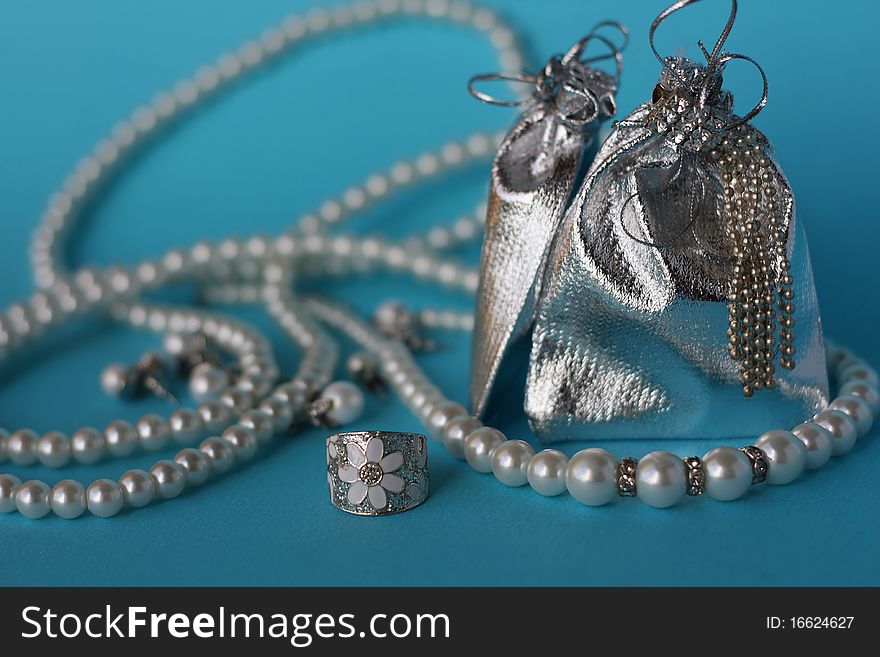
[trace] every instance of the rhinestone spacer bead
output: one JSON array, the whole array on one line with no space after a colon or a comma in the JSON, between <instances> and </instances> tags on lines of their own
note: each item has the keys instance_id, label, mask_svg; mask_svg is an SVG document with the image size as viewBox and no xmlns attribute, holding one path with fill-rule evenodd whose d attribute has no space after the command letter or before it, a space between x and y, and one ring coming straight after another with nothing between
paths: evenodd
<instances>
[{"instance_id":1,"label":"rhinestone spacer bead","mask_svg":"<svg viewBox=\"0 0 880 657\"><path fill-rule=\"evenodd\" d=\"M768 469L768 462L764 453L761 449L755 446L746 446L738 450L745 454L751 463L752 469L752 485L764 482Z\"/></svg>"},{"instance_id":2,"label":"rhinestone spacer bead","mask_svg":"<svg viewBox=\"0 0 880 657\"><path fill-rule=\"evenodd\" d=\"M621 497L632 497L636 496L636 483L635 474L638 461L631 457L624 457L619 460L616 470L616 479L618 492Z\"/></svg>"},{"instance_id":3,"label":"rhinestone spacer bead","mask_svg":"<svg viewBox=\"0 0 880 657\"><path fill-rule=\"evenodd\" d=\"M684 458L683 461L687 469L687 476L686 493L690 496L699 496L704 492L705 480L705 473L702 461L699 457L694 456Z\"/></svg>"}]
</instances>

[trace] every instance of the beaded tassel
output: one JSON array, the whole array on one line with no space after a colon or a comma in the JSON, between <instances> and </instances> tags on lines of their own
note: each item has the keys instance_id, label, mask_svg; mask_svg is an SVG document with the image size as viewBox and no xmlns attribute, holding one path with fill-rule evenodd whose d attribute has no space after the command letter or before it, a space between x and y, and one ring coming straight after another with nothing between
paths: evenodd
<instances>
[{"instance_id":1,"label":"beaded tassel","mask_svg":"<svg viewBox=\"0 0 880 657\"><path fill-rule=\"evenodd\" d=\"M756 390L775 387L774 363L778 354L780 366L790 369L794 367L793 325L794 295L786 245L787 237L780 195L784 188L778 184L778 175L767 153L767 142L751 126L743 125L722 140L712 152L712 157L721 165L725 199L724 212L726 233L733 243L734 263L728 300L729 316L729 353L739 364L743 393L749 398Z\"/></svg>"}]
</instances>

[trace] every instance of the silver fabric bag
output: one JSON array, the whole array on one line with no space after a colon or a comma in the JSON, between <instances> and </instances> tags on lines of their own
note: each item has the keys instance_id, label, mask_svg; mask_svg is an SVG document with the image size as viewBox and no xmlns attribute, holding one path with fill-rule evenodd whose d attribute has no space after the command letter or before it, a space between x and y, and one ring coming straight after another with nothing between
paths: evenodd
<instances>
[{"instance_id":1,"label":"silver fabric bag","mask_svg":"<svg viewBox=\"0 0 880 657\"><path fill-rule=\"evenodd\" d=\"M727 26L704 66L681 57L660 59L663 69L652 99L616 123L563 217L538 282L524 408L538 437L545 442L591 438L715 438L752 437L774 426L794 426L815 414L827 403L828 389L821 325L805 236L795 220L793 195L766 137L749 124L766 101L766 80L761 104L741 118L732 113L732 94L722 89L722 74L726 63L743 59L761 68L748 57L720 52L735 17L735 5ZM656 19L650 36L665 17L690 2L679 2ZM478 316L492 310L478 306Z\"/></svg>"},{"instance_id":2,"label":"silver fabric bag","mask_svg":"<svg viewBox=\"0 0 880 657\"><path fill-rule=\"evenodd\" d=\"M494 380L511 344L531 328L543 272L561 221L600 124L616 113L615 95L622 65L620 48L596 32L604 26L614 26L626 37L626 30L622 25L607 21L597 25L589 34L570 48L565 55L552 57L538 76L490 74L474 76L470 85L471 93L484 102L509 106L527 104L527 109L501 144L493 165L491 187L481 261L481 279L477 297L481 312L477 312L472 358L471 396L478 413L484 409ZM532 84L532 93L523 101L507 102L477 91L474 86L477 81L504 80ZM606 58L616 59L617 77L595 68L590 64ZM588 59L582 57L592 41L609 47L609 53Z\"/></svg>"}]
</instances>

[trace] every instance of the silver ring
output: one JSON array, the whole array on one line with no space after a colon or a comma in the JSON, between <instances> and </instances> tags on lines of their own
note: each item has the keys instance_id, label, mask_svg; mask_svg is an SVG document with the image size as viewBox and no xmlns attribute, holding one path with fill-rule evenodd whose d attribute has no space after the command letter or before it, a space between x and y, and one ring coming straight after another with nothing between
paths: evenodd
<instances>
[{"instance_id":1,"label":"silver ring","mask_svg":"<svg viewBox=\"0 0 880 657\"><path fill-rule=\"evenodd\" d=\"M408 510L422 503L428 495L429 485L426 437L415 433L380 431L337 432L326 439L327 474L331 501L340 510L359 515L389 515Z\"/></svg>"}]
</instances>

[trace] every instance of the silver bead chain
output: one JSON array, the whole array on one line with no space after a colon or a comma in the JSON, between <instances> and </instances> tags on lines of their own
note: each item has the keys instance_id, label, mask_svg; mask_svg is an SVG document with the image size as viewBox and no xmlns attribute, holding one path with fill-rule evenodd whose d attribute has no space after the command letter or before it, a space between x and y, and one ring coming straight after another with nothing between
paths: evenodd
<instances>
[{"instance_id":1,"label":"silver bead chain","mask_svg":"<svg viewBox=\"0 0 880 657\"><path fill-rule=\"evenodd\" d=\"M339 276L381 270L441 285L473 297L479 272L443 256L444 251L480 237L483 209L406 241L327 234L327 229L401 188L478 159L489 158L500 137L480 133L375 174L301 217L295 226L280 235L203 242L128 266L68 271L61 256L83 202L144 138L231 82L304 39L386 19L418 16L470 25L490 38L506 71L520 70L525 60L513 30L492 11L448 0L378 0L291 17L164 91L119 124L84 157L49 201L32 243L31 257L38 293L0 314L0 360L5 361L75 316L99 312L132 326L168 334L201 332L234 356L236 376L195 409L177 409L167 418L150 415L133 424L115 420L102 431L85 427L68 436L54 431L39 437L31 430L0 431L0 458L24 466L38 461L59 468L72 460L89 464L107 456L126 457L136 449L159 450L170 441L199 446L183 448L173 459L158 461L149 471L129 470L116 481L101 478L87 486L69 479L50 485L0 474L0 512L18 511L30 517L77 517L87 511L102 518L178 495L188 486L195 487L249 460L276 435L293 433L315 403L343 423L353 421L359 409L357 395L329 382L339 358L338 346L322 325L335 327L376 358L382 379L451 454L508 485L529 485L543 496L567 492L585 504L603 504L620 495L635 495L655 506L670 506L686 493L733 500L762 473L769 483L784 483L852 448L856 438L867 433L880 406L877 373L847 351L829 346L829 369L839 382L839 396L828 409L791 431L770 431L746 449L716 448L700 459L655 452L640 459L616 459L604 450L586 449L569 458L555 449L539 452L470 416L463 406L447 398L419 367L406 343L388 337L350 311L328 300L297 295L293 282L302 278ZM181 280L197 280L207 304L261 303L303 353L297 376L281 383L270 343L255 329L228 316L199 308L163 306L142 301L138 294ZM468 313L425 308L410 319L425 329L472 330L473 317Z\"/></svg>"},{"instance_id":2,"label":"silver bead chain","mask_svg":"<svg viewBox=\"0 0 880 657\"><path fill-rule=\"evenodd\" d=\"M739 362L742 388L745 396L750 397L758 390L775 387L774 362L778 350L779 365L787 369L794 369L793 299L794 295L786 242L788 231L782 219L793 203L783 186L778 184L780 175L766 151L764 138L752 126L742 125L711 151L712 157L722 166L725 198L726 232L734 244L735 262L729 300L729 351L732 358Z\"/></svg>"}]
</instances>

